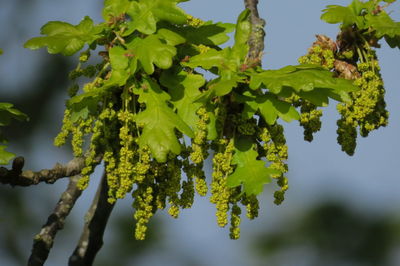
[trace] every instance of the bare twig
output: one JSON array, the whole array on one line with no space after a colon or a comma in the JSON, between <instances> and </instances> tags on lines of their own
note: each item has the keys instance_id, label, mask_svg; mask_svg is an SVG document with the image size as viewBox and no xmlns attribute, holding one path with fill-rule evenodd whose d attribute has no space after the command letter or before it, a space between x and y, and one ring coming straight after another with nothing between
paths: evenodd
<instances>
[{"instance_id":1,"label":"bare twig","mask_svg":"<svg viewBox=\"0 0 400 266\"><path fill-rule=\"evenodd\" d=\"M264 31L265 21L259 17L257 6L258 4L258 0L244 0L245 7L251 11L250 21L252 25L252 32L249 40L249 44L250 48L247 56L249 61L256 65L261 65L261 60L264 49L264 39L265 33Z\"/></svg>"},{"instance_id":2,"label":"bare twig","mask_svg":"<svg viewBox=\"0 0 400 266\"><path fill-rule=\"evenodd\" d=\"M106 177L105 171L95 197L85 217L85 224L78 244L73 253L69 259L69 266L91 266L97 253L103 245L103 235L110 215L115 204L111 204L107 201L108 197L108 187Z\"/></svg>"},{"instance_id":3,"label":"bare twig","mask_svg":"<svg viewBox=\"0 0 400 266\"><path fill-rule=\"evenodd\" d=\"M77 182L80 176L71 177L67 188L62 194L60 199L57 204L52 214L48 218L47 222L42 228L39 234L35 236L31 255L28 262L28 266L36 266L43 265L47 259L51 248L52 248L55 237L58 231L62 229L65 223L65 219L68 215L73 207L76 201L80 196L82 192L81 190L77 188Z\"/></svg>"},{"instance_id":4,"label":"bare twig","mask_svg":"<svg viewBox=\"0 0 400 266\"><path fill-rule=\"evenodd\" d=\"M51 169L44 169L37 172L34 172L30 170L22 171L24 163L24 157L18 157L13 161L13 165L11 171L3 167L0 167L0 183L4 184L8 184L12 186L27 186L36 185L42 182L46 183L51 184L61 178L74 176L81 173L80 172L85 165L85 157L75 158L71 160L71 161L64 165L58 163ZM101 155L96 158L96 163L100 163L101 159Z\"/></svg>"}]
</instances>

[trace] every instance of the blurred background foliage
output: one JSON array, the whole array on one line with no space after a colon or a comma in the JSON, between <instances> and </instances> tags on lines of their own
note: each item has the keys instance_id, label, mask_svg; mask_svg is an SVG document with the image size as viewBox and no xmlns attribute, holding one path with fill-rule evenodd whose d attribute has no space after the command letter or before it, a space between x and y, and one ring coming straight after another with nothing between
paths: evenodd
<instances>
[{"instance_id":1,"label":"blurred background foliage","mask_svg":"<svg viewBox=\"0 0 400 266\"><path fill-rule=\"evenodd\" d=\"M329 200L322 193L310 206L300 206L296 211L276 212L270 204L266 207L274 216L275 222L268 221L271 217L262 218L254 224L245 222L241 239L230 245L227 232L204 234L206 244L195 244L183 230L187 227L197 232L203 222L197 219L207 214L213 222L213 209L201 210L194 218L178 220L172 233L168 233L172 226L162 214L152 221L147 241L137 241L133 239L134 224L130 199L120 202L112 215L107 229L105 243L97 258L95 265L200 265L245 265L298 266L338 266L399 266L399 256L400 224L399 217L386 212L377 212L364 208L358 209L343 200ZM5 132L11 141L10 148L19 155L25 156L27 169L51 168L55 162L67 162L71 157L69 148L57 149L52 146L52 140L60 127L66 92L69 85L67 78L69 71L74 68L75 58L47 55L45 51L35 52L27 51L21 47L27 39L37 34L41 25L50 20L66 20L76 23L86 14L99 19L101 4L90 1L51 4L51 0L0 0L0 46L5 53L0 58L0 100L14 103L16 107L31 116L29 123L15 123ZM0 265L12 266L25 264L29 255L33 237L45 222L67 184L65 179L53 185L40 185L28 188L14 188L0 185ZM69 255L73 250L82 228L84 214L88 207L97 185L94 181L90 189L85 192L68 218L64 230L60 231L55 240L55 244L47 265L65 265ZM229 253L215 251L233 246ZM238 12L232 11L232 22ZM76 10L73 14L67 10ZM57 14L65 8L64 13ZM271 202L270 198L263 200Z\"/></svg>"}]
</instances>

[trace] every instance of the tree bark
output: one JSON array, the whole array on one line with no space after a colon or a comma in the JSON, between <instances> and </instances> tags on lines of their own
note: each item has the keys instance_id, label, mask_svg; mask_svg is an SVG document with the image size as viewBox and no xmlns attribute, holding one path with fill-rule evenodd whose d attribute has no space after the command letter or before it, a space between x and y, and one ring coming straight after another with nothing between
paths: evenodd
<instances>
[{"instance_id":1,"label":"tree bark","mask_svg":"<svg viewBox=\"0 0 400 266\"><path fill-rule=\"evenodd\" d=\"M51 248L52 248L54 241L56 235L59 230L63 229L65 222L66 217L68 216L75 203L82 193L82 191L76 186L80 176L75 176L71 178L67 188L62 194L60 199L57 204L52 214L48 218L47 222L42 228L39 234L35 235L32 251L28 263L29 266L40 266L44 264L48 257Z\"/></svg>"},{"instance_id":2,"label":"tree bark","mask_svg":"<svg viewBox=\"0 0 400 266\"><path fill-rule=\"evenodd\" d=\"M51 169L45 169L35 172L30 170L22 171L24 164L24 157L16 157L13 163L11 171L4 167L0 167L0 183L4 184L8 184L12 186L27 186L36 185L42 182L52 184L61 178L74 176L79 174L85 165L85 157L75 158L71 160L71 161L64 165L58 163ZM96 164L100 163L102 159L102 156L98 156L95 161Z\"/></svg>"},{"instance_id":3,"label":"tree bark","mask_svg":"<svg viewBox=\"0 0 400 266\"><path fill-rule=\"evenodd\" d=\"M108 188L105 171L104 173L95 197L85 217L85 224L78 244L73 253L69 259L69 266L89 266L93 264L95 257L103 244L103 235L110 215L115 204L111 204L107 201L108 197Z\"/></svg>"},{"instance_id":4,"label":"tree bark","mask_svg":"<svg viewBox=\"0 0 400 266\"><path fill-rule=\"evenodd\" d=\"M265 20L261 19L259 15L257 6L258 4L258 0L244 0L245 7L250 10L251 14L250 19L252 26L252 30L248 44L249 44L248 61L255 65L261 65L261 61L264 49L264 44L265 30L264 32Z\"/></svg>"}]
</instances>

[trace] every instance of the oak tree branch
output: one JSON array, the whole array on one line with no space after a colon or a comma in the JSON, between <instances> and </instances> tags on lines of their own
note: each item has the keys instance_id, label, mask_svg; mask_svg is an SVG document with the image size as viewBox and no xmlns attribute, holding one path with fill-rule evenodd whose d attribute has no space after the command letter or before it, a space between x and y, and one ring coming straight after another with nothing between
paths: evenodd
<instances>
[{"instance_id":1,"label":"oak tree branch","mask_svg":"<svg viewBox=\"0 0 400 266\"><path fill-rule=\"evenodd\" d=\"M24 157L18 157L14 159L12 169L10 170L4 167L0 167L0 183L4 184L8 184L12 186L27 186L36 185L42 182L46 183L51 184L55 182L61 178L75 176L81 172L85 165L85 157L74 158L66 164L62 164L58 163L51 169L45 169L35 172L30 170L22 171L24 163ZM102 158L99 155L96 159L96 163L100 163Z\"/></svg>"},{"instance_id":2,"label":"oak tree branch","mask_svg":"<svg viewBox=\"0 0 400 266\"><path fill-rule=\"evenodd\" d=\"M52 214L48 218L47 222L42 228L39 234L35 235L32 251L28 263L29 266L35 266L44 265L44 264L48 257L49 252L53 245L55 237L58 231L62 229L64 225L66 217L67 217L73 207L75 203L82 193L82 191L76 186L80 176L71 177L67 188L62 194L60 199L57 204Z\"/></svg>"},{"instance_id":3,"label":"oak tree branch","mask_svg":"<svg viewBox=\"0 0 400 266\"><path fill-rule=\"evenodd\" d=\"M91 206L88 211L85 217L85 223L82 234L77 246L69 259L69 266L89 266L93 264L95 257L103 244L103 235L110 215L115 205L108 202L108 188L106 174L104 171L102 179Z\"/></svg>"},{"instance_id":4,"label":"oak tree branch","mask_svg":"<svg viewBox=\"0 0 400 266\"><path fill-rule=\"evenodd\" d=\"M261 65L261 60L264 49L264 40L265 34L264 30L265 22L259 15L257 6L258 4L258 0L244 0L245 7L250 10L251 14L250 17L250 21L252 25L252 31L249 40L248 45L249 43L249 48L248 57L249 61L256 65Z\"/></svg>"}]
</instances>

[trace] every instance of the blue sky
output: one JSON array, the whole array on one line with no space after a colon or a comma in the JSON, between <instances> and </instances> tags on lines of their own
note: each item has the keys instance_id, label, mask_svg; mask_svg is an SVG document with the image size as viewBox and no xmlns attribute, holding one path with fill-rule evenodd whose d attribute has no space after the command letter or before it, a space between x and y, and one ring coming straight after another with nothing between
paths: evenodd
<instances>
[{"instance_id":1,"label":"blue sky","mask_svg":"<svg viewBox=\"0 0 400 266\"><path fill-rule=\"evenodd\" d=\"M378 53L387 92L386 97L390 115L389 126L374 132L366 139L359 138L356 153L352 158L340 151L340 147L336 142L336 121L338 117L334 104L326 109L323 120L323 127L312 143L304 142L302 130L296 122L285 125L285 129L289 148L289 176L290 187L285 202L279 207L272 205L272 188L266 188L262 197L260 217L254 221L243 220L241 239L237 241L231 241L228 236L228 230L218 228L215 222L214 207L207 199L199 199L192 210L184 211L178 220L166 219L167 227L164 234L168 241L160 244L166 248L156 256L144 257L139 264L144 266L171 265L178 265L176 257L184 254L200 261L202 265L257 265L243 250L260 229L273 231L284 219L295 219L296 215L301 215L303 209L328 197L338 198L346 201L348 205L375 215L387 212L400 213L400 175L398 169L399 162L400 142L398 138L400 134L400 94L398 86L400 74L400 50L391 49L384 43ZM304 54L315 39L315 34L325 34L335 39L339 26L326 24L319 19L322 10L326 5L333 4L347 5L350 1L286 0L260 0L259 8L260 16L266 20L266 41L263 67L269 69L279 68L291 64L296 64L298 57ZM38 35L40 27L49 20L62 20L76 24L87 14L97 22L101 22L99 1L53 1L37 0L39 4L27 12L24 18L27 22L19 32L7 31L7 37L1 35L5 31L6 19L13 10L12 0L0 0L0 46L5 52L1 59L0 74L3 83L17 89L24 81L21 76L35 75L35 68L46 52L30 51L22 48L22 43L29 38ZM243 9L243 0L193 0L180 5L189 13L204 20L235 22L237 16ZM55 162L69 160L56 148L52 146L52 140L41 138L43 132L36 132L38 145L30 156L38 158L30 162L33 167L51 167ZM79 223L93 192L89 191L79 208L73 215ZM66 93L54 104L52 112L61 120L62 107ZM389 8L395 20L400 21L400 4L396 3ZM130 207L130 198L120 203L116 212ZM57 249L56 255L52 255L53 262L69 254ZM20 43L21 47L7 46L6 38L12 38ZM33 156L46 150L48 157ZM9 92L18 94L23 92L15 90ZM66 184L61 183L59 190Z\"/></svg>"}]
</instances>

